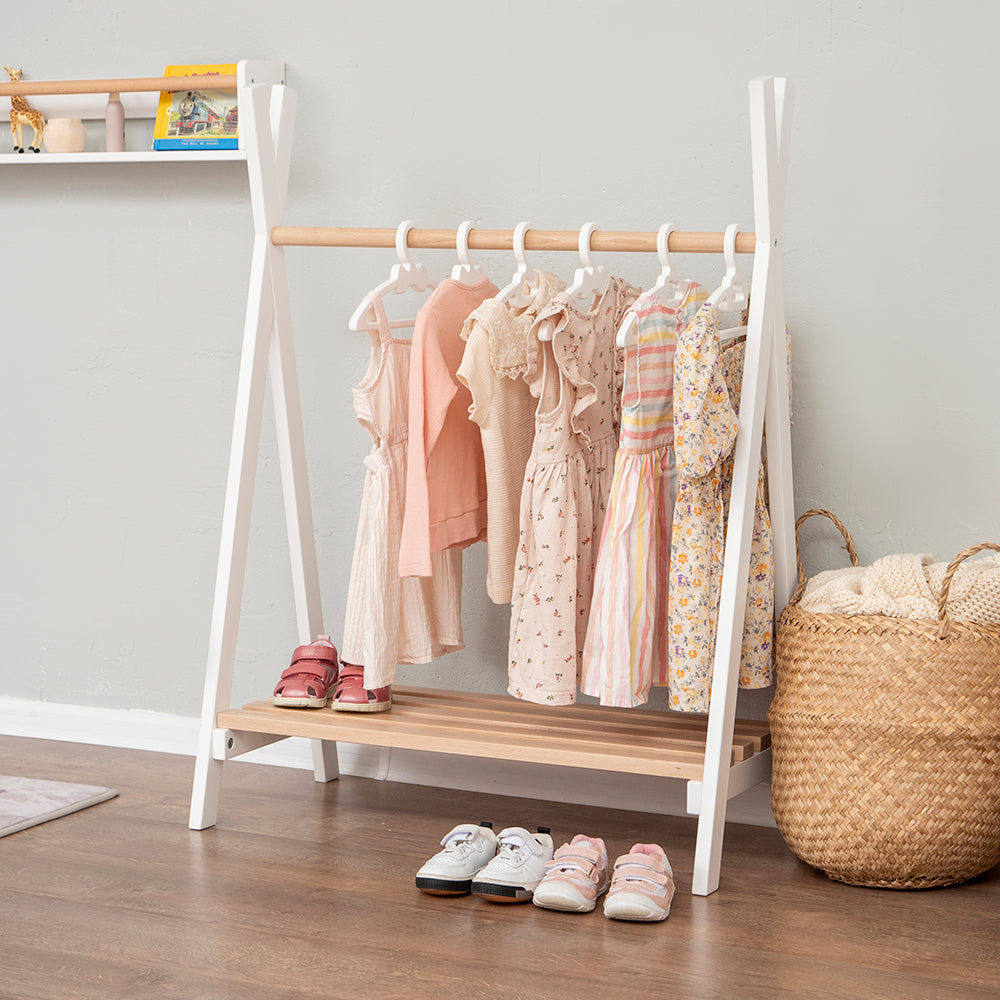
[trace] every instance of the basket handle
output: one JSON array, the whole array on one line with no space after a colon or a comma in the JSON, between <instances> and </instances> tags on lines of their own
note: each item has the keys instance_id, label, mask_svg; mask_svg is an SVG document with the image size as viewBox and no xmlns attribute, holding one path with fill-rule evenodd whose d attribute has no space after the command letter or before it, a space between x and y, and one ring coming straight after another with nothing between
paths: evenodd
<instances>
[{"instance_id":1,"label":"basket handle","mask_svg":"<svg viewBox=\"0 0 1000 1000\"><path fill-rule=\"evenodd\" d=\"M795 523L795 538L796 560L798 575L798 584L788 603L793 605L799 601L805 588L807 580L801 557L799 538L800 525L811 516L821 515L831 520L841 533L846 543L844 547L850 558L852 566L858 567L859 560L849 532L843 522L828 510L822 509L811 509L800 516Z\"/></svg>"},{"instance_id":2,"label":"basket handle","mask_svg":"<svg viewBox=\"0 0 1000 1000\"><path fill-rule=\"evenodd\" d=\"M1000 544L988 542L985 542L972 546L960 552L950 563L943 578L938 604L938 614L941 625L938 637L942 639L947 636L950 625L950 619L947 613L947 604L951 582L960 564L967 558L983 550L989 549L1000 552Z\"/></svg>"}]
</instances>

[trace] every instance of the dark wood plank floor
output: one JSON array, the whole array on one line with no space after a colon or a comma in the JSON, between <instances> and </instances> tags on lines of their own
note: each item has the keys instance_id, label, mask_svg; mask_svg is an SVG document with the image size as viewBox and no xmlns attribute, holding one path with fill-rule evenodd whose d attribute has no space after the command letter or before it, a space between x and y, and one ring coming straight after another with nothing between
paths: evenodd
<instances>
[{"instance_id":1,"label":"dark wood plank floor","mask_svg":"<svg viewBox=\"0 0 1000 1000\"><path fill-rule=\"evenodd\" d=\"M707 899L689 895L695 828L693 820L346 778L321 786L306 772L228 762L218 827L195 833L186 827L193 762L184 757L0 736L0 773L118 787L120 798L0 840L0 997L21 1000L200 998L444 998L521 1000L639 998L905 998L911 1000L1000 997L1000 869L960 886L914 893L863 889L837 884L794 859L775 830L729 825L721 890ZM453 823L491 819L496 827L549 825L558 844L581 831L606 838L612 858L638 841L662 843L675 866L679 887L670 918L659 925L608 921L599 910L583 915L420 894L412 875Z\"/></svg>"}]
</instances>

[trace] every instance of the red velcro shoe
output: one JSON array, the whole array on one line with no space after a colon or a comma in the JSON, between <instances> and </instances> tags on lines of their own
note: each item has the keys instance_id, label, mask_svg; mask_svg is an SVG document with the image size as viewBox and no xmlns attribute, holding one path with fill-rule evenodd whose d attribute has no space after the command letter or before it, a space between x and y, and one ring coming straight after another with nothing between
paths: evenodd
<instances>
[{"instance_id":1,"label":"red velcro shoe","mask_svg":"<svg viewBox=\"0 0 1000 1000\"><path fill-rule=\"evenodd\" d=\"M335 711L369 712L381 712L391 708L391 685L375 689L365 689L364 684L364 666L344 662L341 666L340 674L333 697L332 706Z\"/></svg>"},{"instance_id":2,"label":"red velcro shoe","mask_svg":"<svg viewBox=\"0 0 1000 1000\"><path fill-rule=\"evenodd\" d=\"M295 649L290 666L281 674L281 678L269 699L270 704L283 707L323 708L328 704L339 669L338 653L329 636L320 634L311 644L300 646Z\"/></svg>"}]
</instances>

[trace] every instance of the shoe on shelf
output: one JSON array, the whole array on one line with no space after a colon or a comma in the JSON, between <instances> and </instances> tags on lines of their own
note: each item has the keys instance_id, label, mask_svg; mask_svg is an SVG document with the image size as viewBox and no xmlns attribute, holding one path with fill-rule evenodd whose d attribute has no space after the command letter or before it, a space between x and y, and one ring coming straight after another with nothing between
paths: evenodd
<instances>
[{"instance_id":1,"label":"shoe on shelf","mask_svg":"<svg viewBox=\"0 0 1000 1000\"><path fill-rule=\"evenodd\" d=\"M532 902L542 908L571 912L591 912L595 907L597 899L607 891L610 881L606 846L601 838L577 834L569 844L564 844L555 852L552 860L547 863L545 875L534 891Z\"/></svg>"},{"instance_id":2,"label":"shoe on shelf","mask_svg":"<svg viewBox=\"0 0 1000 1000\"><path fill-rule=\"evenodd\" d=\"M269 700L271 704L282 707L306 708L323 708L329 702L334 684L338 677L339 664L337 650L328 635L318 635L312 643L300 646L294 650L290 666L284 671Z\"/></svg>"},{"instance_id":3,"label":"shoe on shelf","mask_svg":"<svg viewBox=\"0 0 1000 1000\"><path fill-rule=\"evenodd\" d=\"M339 678L332 699L332 708L337 711L366 712L381 712L391 708L391 685L375 689L365 689L364 684L364 666L342 662Z\"/></svg>"},{"instance_id":4,"label":"shoe on shelf","mask_svg":"<svg viewBox=\"0 0 1000 1000\"><path fill-rule=\"evenodd\" d=\"M442 850L428 860L416 873L416 887L422 891L434 895L461 895L471 892L473 878L496 854L497 838L489 822L481 821L479 825L461 824L455 827L441 840Z\"/></svg>"},{"instance_id":5,"label":"shoe on shelf","mask_svg":"<svg viewBox=\"0 0 1000 1000\"><path fill-rule=\"evenodd\" d=\"M502 830L497 836L498 853L473 879L471 890L473 894L494 902L528 902L544 875L546 863L553 857L553 842L548 828L539 827L537 833L533 834L522 828L512 827Z\"/></svg>"},{"instance_id":6,"label":"shoe on shelf","mask_svg":"<svg viewBox=\"0 0 1000 1000\"><path fill-rule=\"evenodd\" d=\"M672 868L662 848L654 844L635 844L628 855L623 855L616 860L610 888L604 903L604 915L610 918L633 921L660 921L668 917L675 890Z\"/></svg>"}]
</instances>

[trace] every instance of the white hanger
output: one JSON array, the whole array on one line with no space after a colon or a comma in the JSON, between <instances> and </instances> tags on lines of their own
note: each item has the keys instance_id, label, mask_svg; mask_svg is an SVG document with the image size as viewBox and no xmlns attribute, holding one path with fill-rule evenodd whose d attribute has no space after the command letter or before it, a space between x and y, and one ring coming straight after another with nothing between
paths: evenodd
<instances>
[{"instance_id":1,"label":"white hanger","mask_svg":"<svg viewBox=\"0 0 1000 1000\"><path fill-rule=\"evenodd\" d=\"M597 296L605 291L610 281L610 275L604 266L594 264L591 255L590 243L592 235L598 228L597 224L590 222L581 227L578 244L581 265L575 272L573 283L566 289L565 294L570 297L579 299ZM546 319L539 325L537 337L541 341L551 341L554 328L553 321Z\"/></svg>"},{"instance_id":2,"label":"white hanger","mask_svg":"<svg viewBox=\"0 0 1000 1000\"><path fill-rule=\"evenodd\" d=\"M674 273L668 252L669 235L677 228L671 223L666 223L659 228L657 236L657 251L661 266L661 273L647 294L656 295L664 305L673 307L681 305L687 281ZM636 342L637 317L631 306L627 311L616 335L616 346L621 347L633 346Z\"/></svg>"},{"instance_id":3,"label":"white hanger","mask_svg":"<svg viewBox=\"0 0 1000 1000\"><path fill-rule=\"evenodd\" d=\"M479 220L465 220L458 228L456 239L456 247L460 263L454 266L451 273L451 279L469 284L474 283L485 277L485 271L480 265L472 263L469 254L468 240L471 229L478 224Z\"/></svg>"},{"instance_id":4,"label":"white hanger","mask_svg":"<svg viewBox=\"0 0 1000 1000\"><path fill-rule=\"evenodd\" d=\"M726 271L721 284L709 297L708 301L717 311L740 312L748 303L748 288L745 281L738 275L737 270L735 244L737 235L742 231L738 224L731 224L725 229L724 240L724 255L726 266Z\"/></svg>"},{"instance_id":5,"label":"white hanger","mask_svg":"<svg viewBox=\"0 0 1000 1000\"><path fill-rule=\"evenodd\" d=\"M429 276L424 265L411 259L406 246L408 231L415 227L415 223L409 220L401 223L397 229L395 243L399 262L392 267L389 278L371 291L364 297L349 321L349 329L356 331L366 330L370 332L378 329L377 320L374 311L375 302L390 293L402 293L409 290L422 291L434 287L435 282ZM389 321L388 326L392 328L413 327L415 319Z\"/></svg>"},{"instance_id":6,"label":"white hanger","mask_svg":"<svg viewBox=\"0 0 1000 1000\"><path fill-rule=\"evenodd\" d=\"M528 229L533 228L533 224L529 222L521 222L515 228L513 238L513 251L517 266L511 282L502 289L495 297L497 302L504 303L515 309L524 309L530 304L537 289L538 273L527 259L525 251L525 236Z\"/></svg>"},{"instance_id":7,"label":"white hanger","mask_svg":"<svg viewBox=\"0 0 1000 1000\"><path fill-rule=\"evenodd\" d=\"M565 292L573 298L583 299L602 292L606 289L610 276L605 266L593 264L590 245L592 234L600 227L591 222L581 227L578 246L581 265L575 272L573 283Z\"/></svg>"}]
</instances>

